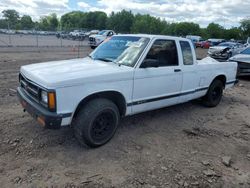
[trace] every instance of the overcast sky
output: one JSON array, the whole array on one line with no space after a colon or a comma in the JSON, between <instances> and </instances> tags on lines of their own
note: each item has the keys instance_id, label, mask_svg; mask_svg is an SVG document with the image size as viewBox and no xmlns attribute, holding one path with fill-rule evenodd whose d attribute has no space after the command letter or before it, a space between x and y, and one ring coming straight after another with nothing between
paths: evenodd
<instances>
[{"instance_id":1,"label":"overcast sky","mask_svg":"<svg viewBox=\"0 0 250 188\"><path fill-rule=\"evenodd\" d=\"M176 22L189 21L197 23L201 25L201 27L206 27L208 23L213 22L219 23L227 28L234 26L238 26L241 19L248 17L250 17L250 0L157 0L153 1L147 0L0 0L0 11L7 9L16 9L21 15L26 14L31 15L36 21L42 16L44 16L54 12L60 16L65 13L73 10L90 11L103 11L109 14L113 11L116 12L123 9L130 10L134 13L141 13L143 14L147 13L170 22Z\"/></svg>"}]
</instances>

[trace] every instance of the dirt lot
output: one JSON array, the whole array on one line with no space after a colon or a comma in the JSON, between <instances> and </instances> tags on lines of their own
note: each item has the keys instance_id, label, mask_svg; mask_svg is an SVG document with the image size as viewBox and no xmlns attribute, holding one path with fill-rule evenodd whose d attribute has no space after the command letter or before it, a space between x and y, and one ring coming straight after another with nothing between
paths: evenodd
<instances>
[{"instance_id":1,"label":"dirt lot","mask_svg":"<svg viewBox=\"0 0 250 188\"><path fill-rule=\"evenodd\" d=\"M215 108L205 108L196 101L124 118L114 138L105 146L95 149L91 149L79 146L70 128L63 128L59 130L46 130L42 128L28 114L23 112L17 100L15 90L18 84L18 71L21 65L51 60L75 58L78 53L70 48L21 49L15 48L8 49L0 48L0 161L0 177L1 187L153 187L223 187L227 188L242 187L250 187L250 79L241 80L239 84L234 88L226 91L220 105ZM89 52L89 48L83 48L80 56L84 56ZM206 50L197 50L200 57L206 55Z\"/></svg>"}]
</instances>

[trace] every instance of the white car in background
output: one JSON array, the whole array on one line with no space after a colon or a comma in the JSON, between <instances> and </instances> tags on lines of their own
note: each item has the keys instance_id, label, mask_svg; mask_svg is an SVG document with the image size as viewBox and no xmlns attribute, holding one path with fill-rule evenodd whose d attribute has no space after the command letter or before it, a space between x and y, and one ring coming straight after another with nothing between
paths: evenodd
<instances>
[{"instance_id":1,"label":"white car in background","mask_svg":"<svg viewBox=\"0 0 250 188\"><path fill-rule=\"evenodd\" d=\"M250 47L248 47L239 54L236 55L230 58L229 61L233 61L238 63L238 71L237 75L240 76L250 76Z\"/></svg>"},{"instance_id":2,"label":"white car in background","mask_svg":"<svg viewBox=\"0 0 250 188\"><path fill-rule=\"evenodd\" d=\"M93 49L100 45L104 40L115 35L115 32L111 30L103 30L98 33L99 34L91 35L89 37L89 46Z\"/></svg>"},{"instance_id":3,"label":"white car in background","mask_svg":"<svg viewBox=\"0 0 250 188\"><path fill-rule=\"evenodd\" d=\"M99 32L99 30L92 30L87 32L84 34L88 37L92 35L100 33Z\"/></svg>"},{"instance_id":4,"label":"white car in background","mask_svg":"<svg viewBox=\"0 0 250 188\"><path fill-rule=\"evenodd\" d=\"M241 44L242 43L228 42L223 42L219 44L220 45L210 47L208 51L208 55L213 58L218 59L226 60L235 55L239 53L245 49L246 48L245 45Z\"/></svg>"}]
</instances>

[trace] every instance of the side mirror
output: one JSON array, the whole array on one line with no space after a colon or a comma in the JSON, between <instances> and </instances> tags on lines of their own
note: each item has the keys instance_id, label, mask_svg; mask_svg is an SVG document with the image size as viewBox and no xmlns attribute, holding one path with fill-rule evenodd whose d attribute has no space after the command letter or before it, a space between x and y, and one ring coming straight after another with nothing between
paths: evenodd
<instances>
[{"instance_id":1,"label":"side mirror","mask_svg":"<svg viewBox=\"0 0 250 188\"><path fill-rule=\"evenodd\" d=\"M141 65L140 68L147 68L152 67L156 68L159 67L159 61L154 59L145 59Z\"/></svg>"}]
</instances>

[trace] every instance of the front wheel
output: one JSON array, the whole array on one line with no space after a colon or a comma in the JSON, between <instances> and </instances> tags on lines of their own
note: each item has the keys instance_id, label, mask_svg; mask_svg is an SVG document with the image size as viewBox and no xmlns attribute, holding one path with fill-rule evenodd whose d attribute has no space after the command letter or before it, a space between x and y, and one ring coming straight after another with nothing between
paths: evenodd
<instances>
[{"instance_id":1,"label":"front wheel","mask_svg":"<svg viewBox=\"0 0 250 188\"><path fill-rule=\"evenodd\" d=\"M202 98L203 100L204 105L209 107L213 107L217 106L220 102L223 94L223 91L224 87L222 81L218 80L214 80L210 86L208 90L206 95Z\"/></svg>"},{"instance_id":2,"label":"front wheel","mask_svg":"<svg viewBox=\"0 0 250 188\"><path fill-rule=\"evenodd\" d=\"M86 144L91 147L97 147L103 145L109 141L114 135L117 129L120 120L120 116L119 111L116 105L111 101L107 99L101 98L96 99L92 100L85 105L78 113L74 122L73 126L75 135L78 141L82 144Z\"/></svg>"}]
</instances>

